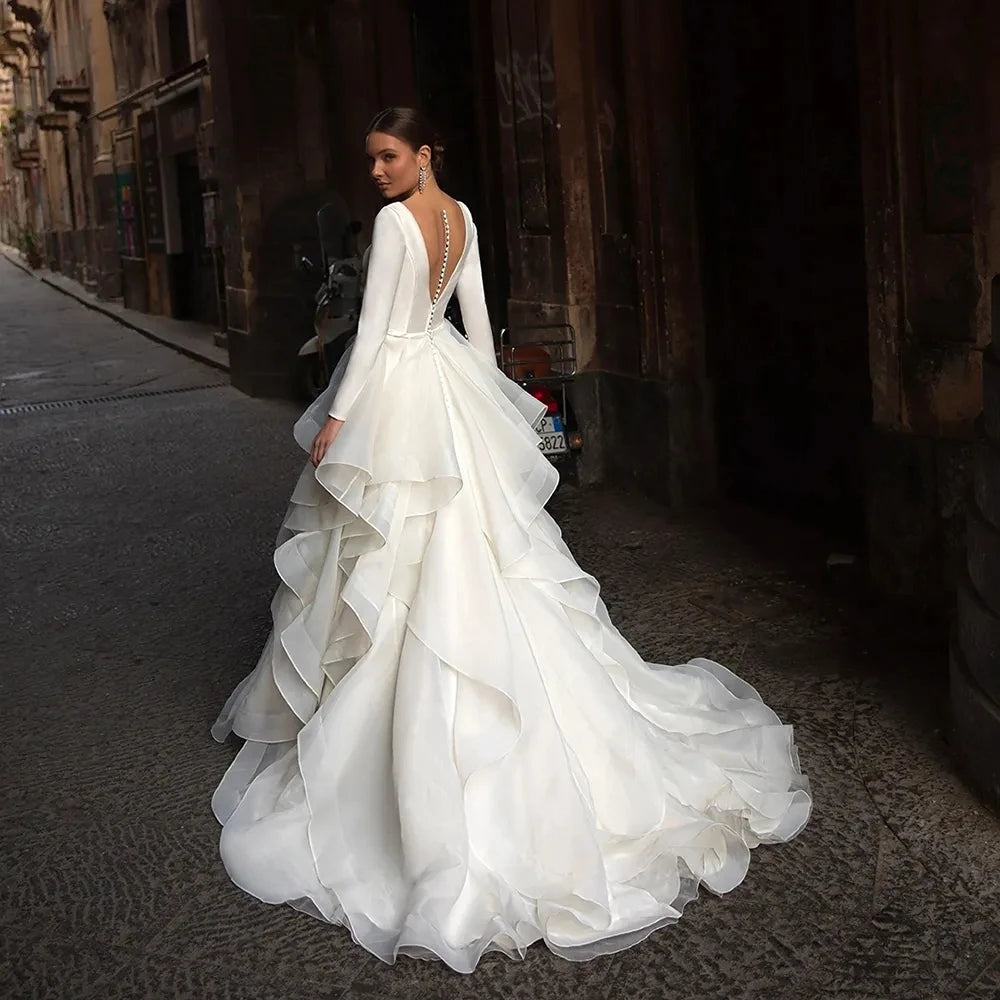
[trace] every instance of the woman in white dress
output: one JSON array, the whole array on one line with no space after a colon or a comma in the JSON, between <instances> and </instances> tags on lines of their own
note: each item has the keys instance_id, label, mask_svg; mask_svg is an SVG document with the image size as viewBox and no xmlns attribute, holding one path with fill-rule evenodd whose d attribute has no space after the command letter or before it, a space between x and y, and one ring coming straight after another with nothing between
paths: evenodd
<instances>
[{"instance_id":1,"label":"woman in white dress","mask_svg":"<svg viewBox=\"0 0 1000 1000\"><path fill-rule=\"evenodd\" d=\"M224 864L235 884L267 903L287 903L350 930L355 940L387 963L402 954L442 959L459 972L471 972L487 950L519 957L538 939L566 959L582 960L628 947L676 918L701 885L722 894L742 882L755 845L788 841L804 827L812 804L791 734L748 684L709 659L667 667L646 663L611 624L595 580L577 565L545 507L558 481L532 430L545 407L498 370L484 296L476 228L467 207L444 194L435 181L433 143L421 115L398 107L379 114L366 137L372 177L389 203L377 215L358 337L321 400L296 425L296 438L310 454L280 532L274 559L281 583L271 605L274 628L256 668L234 691L212 731L221 742L232 732L246 741L214 794ZM452 295L459 299L468 341L443 318Z\"/></svg>"}]
</instances>

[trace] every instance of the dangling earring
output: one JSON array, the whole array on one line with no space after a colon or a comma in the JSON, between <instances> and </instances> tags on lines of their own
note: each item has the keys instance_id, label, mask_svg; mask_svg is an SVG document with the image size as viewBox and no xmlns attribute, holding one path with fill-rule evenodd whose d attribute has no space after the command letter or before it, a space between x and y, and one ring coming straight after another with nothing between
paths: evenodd
<instances>
[{"instance_id":1,"label":"dangling earring","mask_svg":"<svg viewBox=\"0 0 1000 1000\"><path fill-rule=\"evenodd\" d=\"M419 167L418 178L418 190L420 193L424 193L427 179L427 170L426 166L422 165Z\"/></svg>"}]
</instances>

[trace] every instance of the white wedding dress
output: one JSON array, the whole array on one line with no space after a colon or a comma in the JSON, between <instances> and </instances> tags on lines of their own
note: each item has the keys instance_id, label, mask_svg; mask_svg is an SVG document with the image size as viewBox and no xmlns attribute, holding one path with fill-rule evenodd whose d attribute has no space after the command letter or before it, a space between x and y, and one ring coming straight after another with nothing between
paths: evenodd
<instances>
[{"instance_id":1,"label":"white wedding dress","mask_svg":"<svg viewBox=\"0 0 1000 1000\"><path fill-rule=\"evenodd\" d=\"M282 581L272 603L274 629L255 670L237 687L212 730L220 742L233 732L246 741L214 794L224 865L235 884L267 903L286 903L350 929L355 940L387 963L401 954L442 959L456 970L470 973L487 950L518 957L537 939L566 959L582 960L628 947L677 917L701 884L721 894L744 879L752 846L792 839L806 823L812 803L791 734L748 684L709 659L667 667L645 663L610 622L596 581L578 566L545 508L558 474L538 450L534 426L544 407L498 370L486 312L475 226L464 205L439 275L432 271L422 231L406 205L389 204L377 217L358 340L324 395L296 426L296 438L306 450L328 410L347 421L317 470L307 463L290 501L273 560ZM469 341L439 317L457 291Z\"/></svg>"}]
</instances>

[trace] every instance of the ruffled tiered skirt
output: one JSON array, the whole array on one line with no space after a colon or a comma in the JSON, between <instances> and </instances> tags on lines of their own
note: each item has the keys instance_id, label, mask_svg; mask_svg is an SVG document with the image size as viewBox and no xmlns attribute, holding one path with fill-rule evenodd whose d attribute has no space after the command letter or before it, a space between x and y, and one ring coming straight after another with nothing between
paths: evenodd
<instances>
[{"instance_id":1,"label":"ruffled tiered skirt","mask_svg":"<svg viewBox=\"0 0 1000 1000\"><path fill-rule=\"evenodd\" d=\"M628 947L677 917L701 884L721 894L741 883L755 845L788 841L806 825L811 803L791 734L751 687L708 659L667 667L645 663L609 621L596 581L577 565L544 507L558 476L536 447L540 405L446 327L431 335L390 335L360 398L318 470L307 464L295 489L273 559L281 582L272 604L274 628L256 668L234 691L212 731L221 742L232 731L246 741L213 797L224 864L235 883L264 902L289 904L350 929L356 941L388 963L401 954L440 959L468 973L490 949L518 957L538 939L564 958L580 960ZM307 414L296 436L307 447L314 429Z\"/></svg>"}]
</instances>

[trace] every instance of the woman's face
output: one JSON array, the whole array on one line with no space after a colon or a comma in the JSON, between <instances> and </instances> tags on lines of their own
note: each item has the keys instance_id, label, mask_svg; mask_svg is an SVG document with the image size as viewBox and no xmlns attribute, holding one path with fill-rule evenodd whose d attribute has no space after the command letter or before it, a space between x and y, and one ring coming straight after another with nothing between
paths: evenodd
<instances>
[{"instance_id":1,"label":"woman's face","mask_svg":"<svg viewBox=\"0 0 1000 1000\"><path fill-rule=\"evenodd\" d=\"M420 166L428 164L429 152L425 146L416 153L406 142L381 132L372 132L367 139L366 146L371 176L383 197L389 199L409 194L418 186Z\"/></svg>"}]
</instances>

